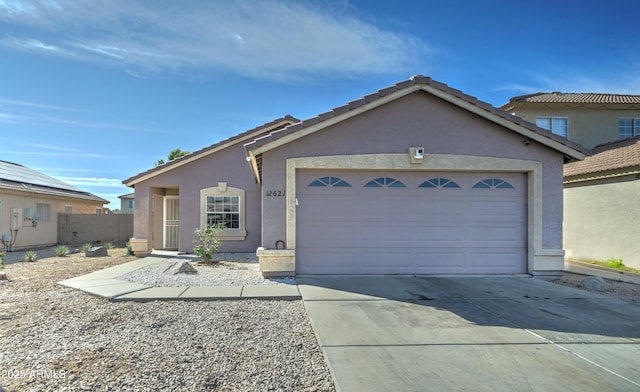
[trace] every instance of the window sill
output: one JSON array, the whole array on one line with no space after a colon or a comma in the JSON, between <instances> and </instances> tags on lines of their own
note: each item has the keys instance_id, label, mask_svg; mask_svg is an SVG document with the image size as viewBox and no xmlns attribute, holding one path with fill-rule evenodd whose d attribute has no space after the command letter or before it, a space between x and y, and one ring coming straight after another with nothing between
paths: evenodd
<instances>
[{"instance_id":1,"label":"window sill","mask_svg":"<svg viewBox=\"0 0 640 392\"><path fill-rule=\"evenodd\" d=\"M238 241L245 240L246 238L246 230L225 230L218 234L218 236L221 240L234 241Z\"/></svg>"}]
</instances>

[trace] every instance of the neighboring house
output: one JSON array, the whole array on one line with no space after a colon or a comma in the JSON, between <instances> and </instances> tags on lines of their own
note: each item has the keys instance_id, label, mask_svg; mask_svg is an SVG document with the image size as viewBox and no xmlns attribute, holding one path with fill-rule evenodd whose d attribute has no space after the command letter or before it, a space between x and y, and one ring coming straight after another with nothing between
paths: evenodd
<instances>
[{"instance_id":1,"label":"neighboring house","mask_svg":"<svg viewBox=\"0 0 640 392\"><path fill-rule=\"evenodd\" d=\"M500 108L535 124L580 144L589 149L603 143L640 135L640 95L630 95L587 93L568 93L555 92L551 93L539 93L511 98L509 102Z\"/></svg>"},{"instance_id":2,"label":"neighboring house","mask_svg":"<svg viewBox=\"0 0 640 392\"><path fill-rule=\"evenodd\" d=\"M625 265L640 269L640 203L638 199L640 192L640 136L634 137L597 146L584 161L565 164L564 173L565 188L564 193L565 200L564 209L564 240L568 258L590 260L622 259Z\"/></svg>"},{"instance_id":3,"label":"neighboring house","mask_svg":"<svg viewBox=\"0 0 640 392\"><path fill-rule=\"evenodd\" d=\"M633 166L637 165L640 155L637 142L640 131L640 95L603 94L597 93L563 93L556 92L532 94L513 98L501 108L507 111L563 136L592 150L586 160L565 165L564 238L568 258L588 260L604 260L610 258L622 258L627 265L640 267L640 246L636 245L639 232L635 224L636 217L640 219L640 212L636 203L638 186Z\"/></svg>"},{"instance_id":4,"label":"neighboring house","mask_svg":"<svg viewBox=\"0 0 640 392\"><path fill-rule=\"evenodd\" d=\"M134 212L134 204L135 194L133 193L129 193L129 194L118 196L121 201L120 213L127 214L133 214Z\"/></svg>"},{"instance_id":5,"label":"neighboring house","mask_svg":"<svg viewBox=\"0 0 640 392\"><path fill-rule=\"evenodd\" d=\"M85 191L36 171L15 163L0 161L0 234L6 247L11 243L14 249L51 245L56 244L57 240L57 216L58 212L75 213L102 213L103 207L108 201Z\"/></svg>"},{"instance_id":6,"label":"neighboring house","mask_svg":"<svg viewBox=\"0 0 640 392\"><path fill-rule=\"evenodd\" d=\"M134 249L144 252L165 247L192 253L195 227L219 222L226 225L221 252L258 252L262 272L269 274L372 274L503 273L560 274L563 269L562 226L562 163L585 158L580 147L543 129L427 77L417 76L303 121L287 116L124 180L123 184L135 188Z\"/></svg>"}]
</instances>

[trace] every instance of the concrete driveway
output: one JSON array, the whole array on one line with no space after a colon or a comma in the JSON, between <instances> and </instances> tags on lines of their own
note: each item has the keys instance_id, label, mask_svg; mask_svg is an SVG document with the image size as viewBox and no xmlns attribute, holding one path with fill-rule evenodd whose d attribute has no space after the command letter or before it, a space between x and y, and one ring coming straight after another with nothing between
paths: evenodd
<instances>
[{"instance_id":1,"label":"concrete driveway","mask_svg":"<svg viewBox=\"0 0 640 392\"><path fill-rule=\"evenodd\" d=\"M297 279L310 319L335 380L338 391L640 391L640 308L617 300L527 277L309 277Z\"/></svg>"}]
</instances>

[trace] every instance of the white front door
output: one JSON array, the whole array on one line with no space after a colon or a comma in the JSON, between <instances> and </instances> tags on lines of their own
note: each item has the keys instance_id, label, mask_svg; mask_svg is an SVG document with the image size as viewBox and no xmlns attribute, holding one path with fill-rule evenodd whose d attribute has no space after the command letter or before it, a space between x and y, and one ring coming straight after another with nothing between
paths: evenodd
<instances>
[{"instance_id":1,"label":"white front door","mask_svg":"<svg viewBox=\"0 0 640 392\"><path fill-rule=\"evenodd\" d=\"M164 210L163 214L164 218L163 243L163 249L178 249L179 245L179 231L180 227L179 208L179 196L166 196L164 199Z\"/></svg>"}]
</instances>

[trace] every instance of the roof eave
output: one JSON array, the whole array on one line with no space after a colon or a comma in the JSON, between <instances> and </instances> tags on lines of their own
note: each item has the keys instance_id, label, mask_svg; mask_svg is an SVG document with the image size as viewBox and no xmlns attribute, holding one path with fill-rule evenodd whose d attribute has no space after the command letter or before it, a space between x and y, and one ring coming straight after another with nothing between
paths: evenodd
<instances>
[{"instance_id":1,"label":"roof eave","mask_svg":"<svg viewBox=\"0 0 640 392\"><path fill-rule=\"evenodd\" d=\"M160 166L148 170L137 175L121 181L127 187L135 188L136 184L172 170L232 146L253 139L258 135L285 126L295 123L298 120L289 116L282 118L282 120L272 123L268 123L268 126L256 128L254 132L250 132L241 137L228 139L228 141L212 148L205 148L197 152L190 154L184 156Z\"/></svg>"}]
</instances>

